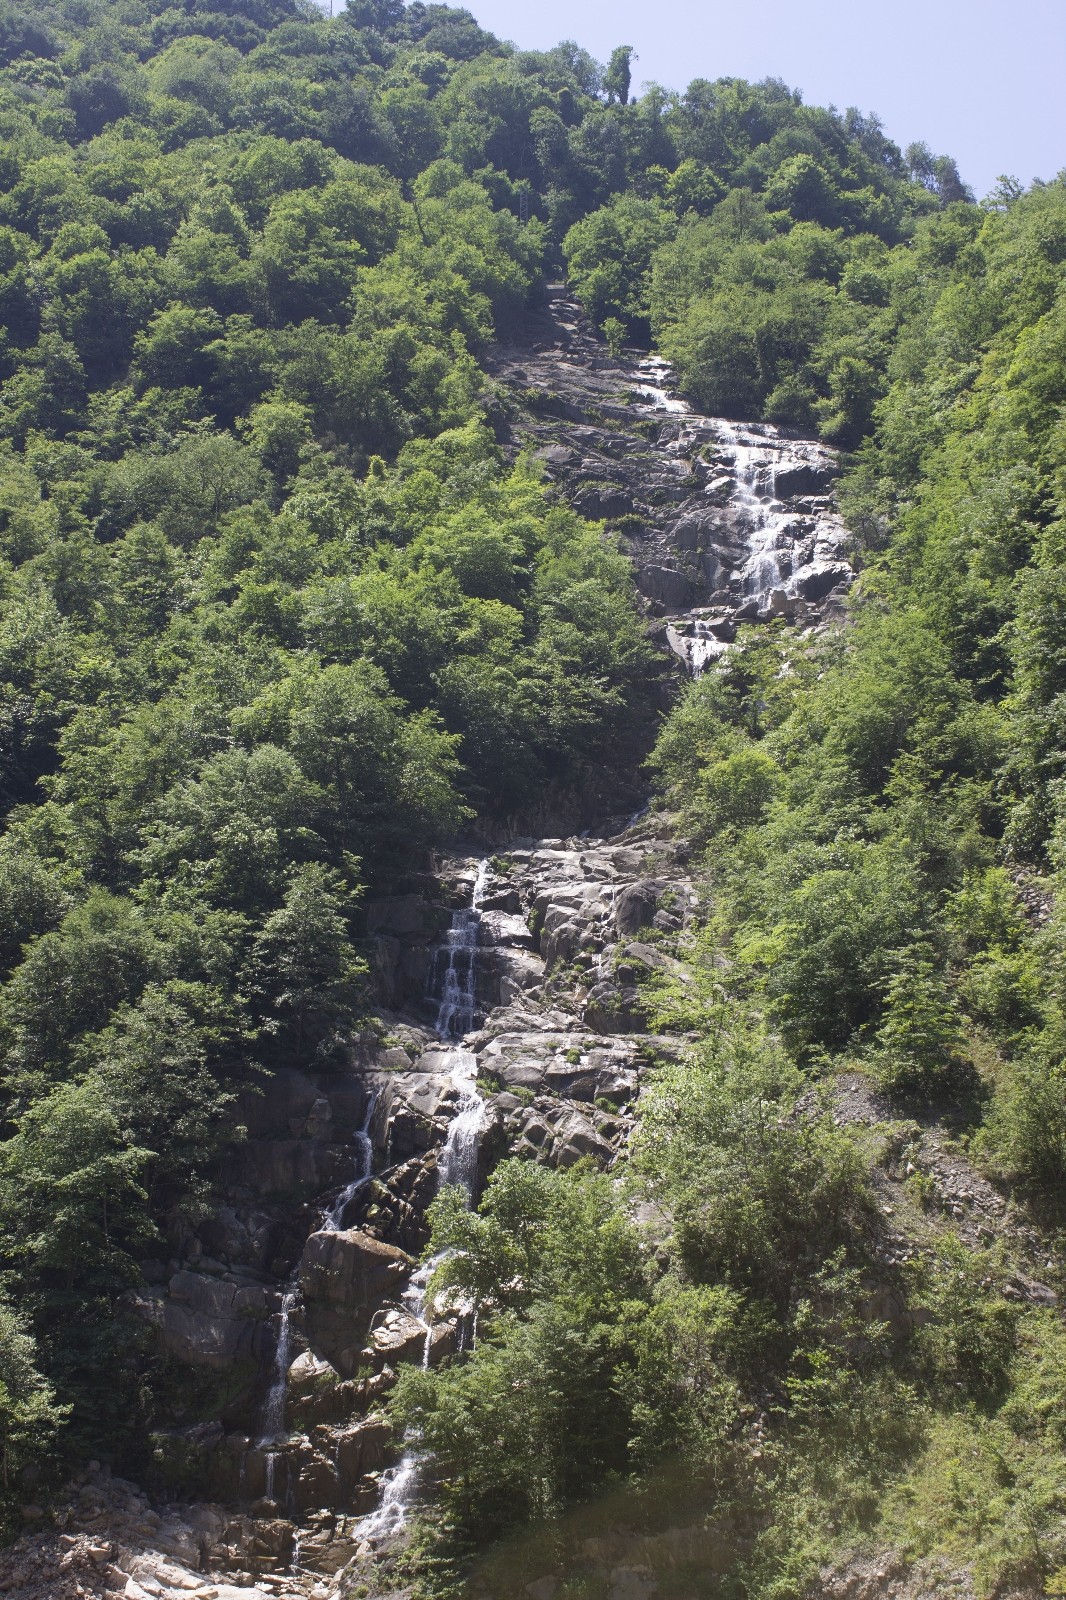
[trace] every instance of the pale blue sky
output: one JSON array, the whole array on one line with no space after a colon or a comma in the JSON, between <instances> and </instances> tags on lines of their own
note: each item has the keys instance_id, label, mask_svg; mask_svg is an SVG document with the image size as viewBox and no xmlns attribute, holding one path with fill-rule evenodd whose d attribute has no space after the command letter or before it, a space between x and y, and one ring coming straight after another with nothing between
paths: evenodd
<instances>
[{"instance_id":1,"label":"pale blue sky","mask_svg":"<svg viewBox=\"0 0 1066 1600\"><path fill-rule=\"evenodd\" d=\"M879 113L887 134L902 146L916 139L956 158L963 177L981 198L1005 172L1027 183L1034 177L1049 179L1066 166L1066 0L764 0L555 0L452 0L468 6L482 26L524 48L542 48L571 37L603 61L616 43L633 44L640 58L634 68L634 84L653 79L671 88L683 88L693 77L781 77L809 102Z\"/></svg>"}]
</instances>

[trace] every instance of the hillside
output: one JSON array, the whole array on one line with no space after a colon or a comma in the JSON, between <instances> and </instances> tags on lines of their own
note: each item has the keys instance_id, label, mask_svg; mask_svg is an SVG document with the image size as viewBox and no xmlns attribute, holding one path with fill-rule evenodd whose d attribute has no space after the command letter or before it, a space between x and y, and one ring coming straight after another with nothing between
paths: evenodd
<instances>
[{"instance_id":1,"label":"hillside","mask_svg":"<svg viewBox=\"0 0 1066 1600\"><path fill-rule=\"evenodd\" d=\"M0 9L0 1048L4 1060L0 1200L0 1590L24 1600L73 1595L602 1597L1039 1596L1066 1583L1066 1345L1061 1316L1066 1089L1061 871L1066 433L1066 183L1001 186L977 204L948 157L888 142L874 117L815 108L778 80L632 89L628 45L601 66L576 44L522 52L447 5L355 0L335 19L298 0L11 0Z\"/></svg>"}]
</instances>

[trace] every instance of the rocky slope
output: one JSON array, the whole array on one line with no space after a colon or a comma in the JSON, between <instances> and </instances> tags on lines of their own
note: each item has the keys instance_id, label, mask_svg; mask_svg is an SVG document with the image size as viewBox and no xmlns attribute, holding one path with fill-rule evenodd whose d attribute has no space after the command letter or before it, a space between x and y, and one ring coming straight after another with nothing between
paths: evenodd
<instances>
[{"instance_id":1,"label":"rocky slope","mask_svg":"<svg viewBox=\"0 0 1066 1600\"><path fill-rule=\"evenodd\" d=\"M501 430L512 447L531 449L574 508L618 531L634 565L637 584L654 624L653 631L690 670L699 671L734 640L737 623L784 617L801 629L836 614L853 576L847 558L848 539L831 497L838 465L826 447L766 424L740 424L698 415L670 391L670 370L659 358L632 351L614 360L593 333L578 306L558 284L549 289L546 309L526 319L512 344L497 349L488 365L501 388Z\"/></svg>"}]
</instances>

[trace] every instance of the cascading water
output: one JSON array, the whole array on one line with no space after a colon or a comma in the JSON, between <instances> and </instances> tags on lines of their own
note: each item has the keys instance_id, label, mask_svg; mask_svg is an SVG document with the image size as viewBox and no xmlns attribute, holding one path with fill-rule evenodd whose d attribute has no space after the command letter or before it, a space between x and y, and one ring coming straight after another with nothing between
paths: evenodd
<instances>
[{"instance_id":1,"label":"cascading water","mask_svg":"<svg viewBox=\"0 0 1066 1600\"><path fill-rule=\"evenodd\" d=\"M846 558L847 534L829 499L834 470L833 457L817 440L789 438L769 424L744 425L692 414L673 436L672 452L682 461L695 457L711 474L704 487L711 503L686 510L677 527L684 530L683 550L691 553L685 582L698 586L706 582L706 602L667 620L667 644L696 678L733 649L737 623L765 622L777 616L805 622L817 620L834 590L840 597L854 575Z\"/></svg>"},{"instance_id":2,"label":"cascading water","mask_svg":"<svg viewBox=\"0 0 1066 1600\"><path fill-rule=\"evenodd\" d=\"M375 1544L400 1532L405 1526L408 1511L414 1497L421 1457L416 1451L410 1450L405 1452L398 1465L381 1473L381 1499L377 1508L363 1519L359 1532L361 1542Z\"/></svg>"},{"instance_id":3,"label":"cascading water","mask_svg":"<svg viewBox=\"0 0 1066 1600\"><path fill-rule=\"evenodd\" d=\"M678 396L669 392L666 386L672 376L669 364L661 357L650 355L636 363L636 374L638 378L637 392L645 402L659 409L676 414L687 415L690 411L688 404Z\"/></svg>"},{"instance_id":4,"label":"cascading water","mask_svg":"<svg viewBox=\"0 0 1066 1600\"><path fill-rule=\"evenodd\" d=\"M748 526L748 557L740 573L744 595L756 599L761 611L772 606L775 593L787 593L789 574L784 571L781 546L789 542L781 537L791 518L774 498L775 450L744 439L739 429L730 423L719 422L719 437L733 454L735 478L734 502Z\"/></svg>"},{"instance_id":5,"label":"cascading water","mask_svg":"<svg viewBox=\"0 0 1066 1600\"><path fill-rule=\"evenodd\" d=\"M483 1126L484 1102L477 1088L477 1061L473 1053L456 1047L452 1053L452 1079L459 1091L458 1109L451 1121L438 1161L439 1184L462 1188L467 1209L472 1209L476 1195L479 1147ZM409 1436L399 1463L381 1475L381 1502L363 1521L359 1531L361 1541L373 1545L402 1532L417 1490L422 1454L417 1436ZM474 1015L478 938L460 944L452 937L458 933L465 938L472 926L476 933L480 925L480 903L487 883L488 861L481 861L477 871L470 910L454 912L449 936L447 972L458 971L453 956L458 949L469 951L469 963L462 967L464 978L458 1002L449 1001L446 982L436 1029L444 1039L456 1037L455 1020ZM427 1290L432 1277L444 1255L436 1255L413 1273L402 1297L409 1312L425 1329L422 1366L429 1367L432 1348L432 1324L427 1312ZM469 1022L460 1032L469 1032Z\"/></svg>"},{"instance_id":6,"label":"cascading water","mask_svg":"<svg viewBox=\"0 0 1066 1600\"><path fill-rule=\"evenodd\" d=\"M458 1114L451 1121L438 1163L440 1183L463 1189L467 1208L472 1208L476 1189L478 1150L485 1102L476 1089L476 1059L471 1052L455 1050L458 1061L452 1075L461 1089ZM381 1475L382 1496L378 1507L364 1519L359 1531L360 1542L376 1543L402 1532L417 1490L419 1470L423 1457L417 1436L409 1436L399 1463ZM426 1261L412 1276L402 1297L410 1313L425 1329L422 1364L428 1369L432 1347L432 1325L427 1316L427 1289L433 1274L443 1258L442 1253Z\"/></svg>"},{"instance_id":7,"label":"cascading water","mask_svg":"<svg viewBox=\"0 0 1066 1600\"><path fill-rule=\"evenodd\" d=\"M712 629L711 625L700 618L693 622L693 633L688 650L688 660L693 676L699 678L708 664L721 658L729 650L729 643L718 637Z\"/></svg>"},{"instance_id":8,"label":"cascading water","mask_svg":"<svg viewBox=\"0 0 1066 1600\"><path fill-rule=\"evenodd\" d=\"M337 1196L333 1204L322 1216L322 1231L335 1232L340 1231L345 1211L354 1196L373 1177L373 1149L370 1131L377 1096L371 1096L368 1101L363 1123L354 1135L356 1172L351 1181Z\"/></svg>"},{"instance_id":9,"label":"cascading water","mask_svg":"<svg viewBox=\"0 0 1066 1600\"><path fill-rule=\"evenodd\" d=\"M262 1409L260 1447L265 1449L265 1499L274 1500L274 1480L277 1452L268 1447L285 1439L285 1414L291 1341L291 1314L297 1300L298 1292L295 1273L282 1297L272 1380Z\"/></svg>"},{"instance_id":10,"label":"cascading water","mask_svg":"<svg viewBox=\"0 0 1066 1600\"><path fill-rule=\"evenodd\" d=\"M262 1419L262 1436L265 1442L284 1437L284 1420L291 1337L290 1317L297 1300L297 1289L294 1281L290 1281L282 1300L272 1382L263 1406Z\"/></svg>"},{"instance_id":11,"label":"cascading water","mask_svg":"<svg viewBox=\"0 0 1066 1600\"><path fill-rule=\"evenodd\" d=\"M445 944L436 954L430 980L430 996L439 1000L436 1030L442 1039L456 1040L472 1030L479 1020L476 988L477 952L482 936L481 902L487 883L489 864L484 860L479 862L470 907L454 911Z\"/></svg>"},{"instance_id":12,"label":"cascading water","mask_svg":"<svg viewBox=\"0 0 1066 1600\"><path fill-rule=\"evenodd\" d=\"M265 1451L265 1498L274 1500L276 1460L279 1452L269 1447L287 1440L285 1420L291 1347L291 1316L299 1297L299 1270L297 1266L283 1295L280 1311L272 1380L262 1408L259 1445ZM373 1149L370 1134L375 1098L369 1097L363 1123L354 1135L356 1174L322 1215L321 1226L324 1231L339 1231L346 1207L358 1191L373 1175Z\"/></svg>"},{"instance_id":13,"label":"cascading water","mask_svg":"<svg viewBox=\"0 0 1066 1600\"><path fill-rule=\"evenodd\" d=\"M449 1124L448 1134L438 1164L441 1184L462 1187L465 1192L467 1207L472 1207L475 1193L479 1145L483 1122L484 1102L476 1087L476 1058L466 1052L455 1052L465 1057L469 1065L452 1073L460 1088L458 1112Z\"/></svg>"}]
</instances>

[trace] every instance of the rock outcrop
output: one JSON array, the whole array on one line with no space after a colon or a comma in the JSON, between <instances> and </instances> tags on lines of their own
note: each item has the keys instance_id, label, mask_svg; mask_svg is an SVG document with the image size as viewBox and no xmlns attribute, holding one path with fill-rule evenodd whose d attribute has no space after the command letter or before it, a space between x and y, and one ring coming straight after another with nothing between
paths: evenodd
<instances>
[{"instance_id":1,"label":"rock outcrop","mask_svg":"<svg viewBox=\"0 0 1066 1600\"><path fill-rule=\"evenodd\" d=\"M532 448L546 475L580 514L615 528L633 563L637 586L668 647L689 670L697 673L731 646L739 623L786 618L798 627L813 626L836 612L853 578L846 531L831 497L838 467L832 452L820 443L767 424L740 424L698 415L670 390L671 371L661 359L635 352L616 360L605 351L576 302L559 286L552 286L544 310L527 318L511 344L495 350L489 366L504 392L504 438L514 448Z\"/></svg>"}]
</instances>

